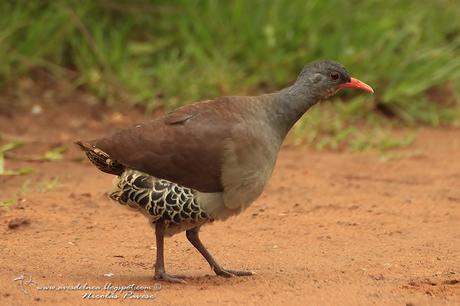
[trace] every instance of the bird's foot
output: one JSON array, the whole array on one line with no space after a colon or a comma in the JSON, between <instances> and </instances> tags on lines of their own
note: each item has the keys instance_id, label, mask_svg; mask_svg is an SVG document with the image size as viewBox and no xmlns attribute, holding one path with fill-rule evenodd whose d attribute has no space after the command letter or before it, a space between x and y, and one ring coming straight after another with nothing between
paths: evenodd
<instances>
[{"instance_id":1,"label":"bird's foot","mask_svg":"<svg viewBox=\"0 0 460 306\"><path fill-rule=\"evenodd\" d=\"M218 267L216 267L212 270L218 275L224 277L243 276L250 276L255 275L255 273L251 271L242 271L226 269Z\"/></svg>"},{"instance_id":2,"label":"bird's foot","mask_svg":"<svg viewBox=\"0 0 460 306\"><path fill-rule=\"evenodd\" d=\"M161 280L172 283L181 283L185 284L187 282L184 280L185 276L183 275L171 275L164 272L156 272L154 278L156 280Z\"/></svg>"}]
</instances>

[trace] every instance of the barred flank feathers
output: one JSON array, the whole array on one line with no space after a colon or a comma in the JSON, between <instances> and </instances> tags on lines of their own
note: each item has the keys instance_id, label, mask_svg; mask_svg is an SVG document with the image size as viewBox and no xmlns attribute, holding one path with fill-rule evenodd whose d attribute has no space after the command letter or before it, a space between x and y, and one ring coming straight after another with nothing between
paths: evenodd
<instances>
[{"instance_id":1,"label":"barred flank feathers","mask_svg":"<svg viewBox=\"0 0 460 306\"><path fill-rule=\"evenodd\" d=\"M123 165L111 159L109 155L101 150L87 143L85 143L78 141L74 143L76 144L84 151L88 158L97 168L103 172L110 174L117 175L121 175L125 169Z\"/></svg>"},{"instance_id":2,"label":"barred flank feathers","mask_svg":"<svg viewBox=\"0 0 460 306\"><path fill-rule=\"evenodd\" d=\"M196 200L195 194L193 190L176 184L166 180L156 178L144 173L137 171L127 169L119 178L115 189L109 197L123 205L128 205L135 208L136 207L146 213L155 221L162 217L166 221L167 226L173 224L177 225L183 222L197 223L207 221L211 218L202 210Z\"/></svg>"}]
</instances>

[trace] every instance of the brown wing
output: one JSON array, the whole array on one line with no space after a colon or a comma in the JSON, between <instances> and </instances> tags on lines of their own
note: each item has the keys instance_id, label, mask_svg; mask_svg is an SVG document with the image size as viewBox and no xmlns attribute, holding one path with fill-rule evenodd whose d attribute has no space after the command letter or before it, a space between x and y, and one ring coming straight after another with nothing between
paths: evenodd
<instances>
[{"instance_id":1,"label":"brown wing","mask_svg":"<svg viewBox=\"0 0 460 306\"><path fill-rule=\"evenodd\" d=\"M221 175L222 155L225 140L231 137L235 127L244 121L240 111L244 97L225 97L217 100L201 102L180 108L164 116L117 132L107 137L95 140L89 143L105 152L115 161L129 168L135 169L203 192L217 192L222 191Z\"/></svg>"}]
</instances>

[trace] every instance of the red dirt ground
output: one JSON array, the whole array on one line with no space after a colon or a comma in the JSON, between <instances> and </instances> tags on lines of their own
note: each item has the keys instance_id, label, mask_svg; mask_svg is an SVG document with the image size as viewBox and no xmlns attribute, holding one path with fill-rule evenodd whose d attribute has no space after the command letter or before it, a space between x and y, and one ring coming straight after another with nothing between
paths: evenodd
<instances>
[{"instance_id":1,"label":"red dirt ground","mask_svg":"<svg viewBox=\"0 0 460 306\"><path fill-rule=\"evenodd\" d=\"M104 194L110 189L112 177L97 171L70 143L76 138L90 138L102 134L110 128L142 119L136 112L127 114L106 112L83 105L77 107L45 108L43 115L16 114L9 117L0 116L0 131L4 134L3 144L19 136L31 142L15 152L14 159L6 159L6 167L11 169L27 165L35 170L27 176L0 177L0 201L13 197L28 180L28 190L19 195L19 202L6 209L0 209L0 305L69 305L145 303L161 305L239 304L248 305L460 305L460 130L444 129L420 129L415 144L409 148L393 151L390 159L382 160L378 153L343 153L317 152L299 147L284 147L271 180L262 197L242 214L225 222L217 222L203 228L202 239L214 255L225 267L254 270L257 276L226 279L213 275L206 263L181 234L166 240L166 269L171 273L187 275L186 285L159 283L153 280L154 234L142 216L110 201ZM103 287L107 282L117 286L137 285L151 288L133 292L151 298L139 301L123 297L125 293L116 292L118 299L82 299L84 293L109 294L109 290L38 290L45 285L66 286L86 285ZM23 161L64 143L69 147L63 160L51 162ZM22 289L19 280L13 281L22 274L25 278Z\"/></svg>"}]
</instances>

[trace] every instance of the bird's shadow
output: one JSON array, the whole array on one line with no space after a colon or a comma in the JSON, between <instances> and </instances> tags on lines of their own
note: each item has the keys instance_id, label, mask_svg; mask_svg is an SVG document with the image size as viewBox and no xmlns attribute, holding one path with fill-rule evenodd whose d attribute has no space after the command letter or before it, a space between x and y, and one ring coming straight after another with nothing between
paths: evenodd
<instances>
[{"instance_id":1,"label":"bird's shadow","mask_svg":"<svg viewBox=\"0 0 460 306\"><path fill-rule=\"evenodd\" d=\"M153 288L169 288L178 287L186 285L193 285L200 286L204 285L221 286L233 285L239 283L255 278L255 276L246 276L240 277L236 276L227 278L211 274L195 275L197 274L183 274L186 284L168 282L154 279L153 275L118 275L110 278L102 277L98 278L98 281L102 279L106 282L109 282L122 286L134 284L136 285L147 286Z\"/></svg>"}]
</instances>

